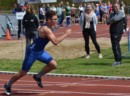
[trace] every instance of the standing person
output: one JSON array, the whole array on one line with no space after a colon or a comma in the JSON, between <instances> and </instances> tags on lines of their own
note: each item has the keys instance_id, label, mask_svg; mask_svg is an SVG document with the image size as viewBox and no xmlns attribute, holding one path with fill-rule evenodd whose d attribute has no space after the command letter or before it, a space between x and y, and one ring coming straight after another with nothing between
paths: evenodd
<instances>
[{"instance_id":1,"label":"standing person","mask_svg":"<svg viewBox=\"0 0 130 96\"><path fill-rule=\"evenodd\" d=\"M12 13L15 14L18 12L22 12L22 6L19 4L14 4L14 9L13 7ZM20 36L21 32L21 20L18 20L18 30L17 35L18 33L17 38L20 39L21 38L21 34Z\"/></svg>"},{"instance_id":2,"label":"standing person","mask_svg":"<svg viewBox=\"0 0 130 96\"><path fill-rule=\"evenodd\" d=\"M44 25L45 17L45 11L46 13L45 9L45 5L43 4L42 3L39 7L39 18L41 26L43 23Z\"/></svg>"},{"instance_id":3,"label":"standing person","mask_svg":"<svg viewBox=\"0 0 130 96\"><path fill-rule=\"evenodd\" d=\"M98 4L96 4L95 11L95 13L99 22L100 19L99 8Z\"/></svg>"},{"instance_id":4,"label":"standing person","mask_svg":"<svg viewBox=\"0 0 130 96\"><path fill-rule=\"evenodd\" d=\"M61 4L62 12L62 16L61 23L62 21L61 27L63 27L64 20L65 16L64 17L65 11L63 1L61 1L60 4Z\"/></svg>"},{"instance_id":5,"label":"standing person","mask_svg":"<svg viewBox=\"0 0 130 96\"><path fill-rule=\"evenodd\" d=\"M15 14L16 14L16 13L18 9L18 4L16 3L15 2L13 6L15 7L12 9L12 13Z\"/></svg>"},{"instance_id":6,"label":"standing person","mask_svg":"<svg viewBox=\"0 0 130 96\"><path fill-rule=\"evenodd\" d=\"M125 5L123 1L120 3L120 10L122 10L125 14Z\"/></svg>"},{"instance_id":7,"label":"standing person","mask_svg":"<svg viewBox=\"0 0 130 96\"><path fill-rule=\"evenodd\" d=\"M4 86L6 94L8 95L12 94L11 89L12 84L13 84L22 77L25 76L30 69L33 63L37 60L41 61L42 62L47 64L44 68L43 67L39 73L34 75L33 77L37 84L40 88L43 88L43 86L41 78L42 76L51 71L57 67L57 63L49 53L46 53L48 52L44 50L45 47L48 43L50 41L55 45L59 44L62 41L71 33L71 30L69 29L62 35L59 37L55 37L54 33L51 30L51 28L57 26L57 16L56 12L52 11L50 11L46 13L46 25L39 28L39 37L29 46L27 48L24 61L23 62L22 69L16 74L7 82L6 82Z\"/></svg>"},{"instance_id":8,"label":"standing person","mask_svg":"<svg viewBox=\"0 0 130 96\"><path fill-rule=\"evenodd\" d=\"M107 2L107 3L108 14L109 16L112 11L112 5L110 1Z\"/></svg>"},{"instance_id":9,"label":"standing person","mask_svg":"<svg viewBox=\"0 0 130 96\"><path fill-rule=\"evenodd\" d=\"M77 9L76 8L74 4L72 4L71 10L72 8L71 13L71 19L73 24L75 24L75 14Z\"/></svg>"},{"instance_id":10,"label":"standing person","mask_svg":"<svg viewBox=\"0 0 130 96\"><path fill-rule=\"evenodd\" d=\"M23 11L27 11L26 10L30 5L29 6L28 2L25 2L24 6L22 7Z\"/></svg>"},{"instance_id":11,"label":"standing person","mask_svg":"<svg viewBox=\"0 0 130 96\"><path fill-rule=\"evenodd\" d=\"M102 10L103 10L102 6L103 6L102 2L100 2L99 7L100 20L100 21L102 24L103 12Z\"/></svg>"},{"instance_id":12,"label":"standing person","mask_svg":"<svg viewBox=\"0 0 130 96\"><path fill-rule=\"evenodd\" d=\"M26 10L26 13L23 18L23 22L21 23L23 23L23 27L25 28L26 44L26 47L30 45L31 43L31 39L33 39L33 42L38 36L38 32L37 31L39 24L38 20L34 13L34 9L32 7L28 7Z\"/></svg>"},{"instance_id":13,"label":"standing person","mask_svg":"<svg viewBox=\"0 0 130 96\"><path fill-rule=\"evenodd\" d=\"M58 19L58 23L59 27L62 26L63 13L63 11L62 13L63 9L61 5L61 3L59 3L59 6L57 8Z\"/></svg>"},{"instance_id":14,"label":"standing person","mask_svg":"<svg viewBox=\"0 0 130 96\"><path fill-rule=\"evenodd\" d=\"M84 11L87 5L85 2L83 6L83 11Z\"/></svg>"},{"instance_id":15,"label":"standing person","mask_svg":"<svg viewBox=\"0 0 130 96\"><path fill-rule=\"evenodd\" d=\"M108 11L107 6L105 2L103 2L102 9L103 15L102 19L102 23L105 23L106 25L106 20L108 16Z\"/></svg>"},{"instance_id":16,"label":"standing person","mask_svg":"<svg viewBox=\"0 0 130 96\"><path fill-rule=\"evenodd\" d=\"M51 10L55 11L56 13L57 10L55 6L53 5L55 4L53 4L50 9Z\"/></svg>"},{"instance_id":17,"label":"standing person","mask_svg":"<svg viewBox=\"0 0 130 96\"><path fill-rule=\"evenodd\" d=\"M79 17L85 9L82 5L81 3L79 6Z\"/></svg>"},{"instance_id":18,"label":"standing person","mask_svg":"<svg viewBox=\"0 0 130 96\"><path fill-rule=\"evenodd\" d=\"M96 7L94 3L90 3L91 7L92 5L92 10L96 11L95 10L95 6Z\"/></svg>"},{"instance_id":19,"label":"standing person","mask_svg":"<svg viewBox=\"0 0 130 96\"><path fill-rule=\"evenodd\" d=\"M45 8L46 13L47 12L50 11L50 4L47 4Z\"/></svg>"},{"instance_id":20,"label":"standing person","mask_svg":"<svg viewBox=\"0 0 130 96\"><path fill-rule=\"evenodd\" d=\"M120 10L124 13L125 17L123 20L124 24L122 25L124 25L124 29L123 32L124 32L128 31L127 24L128 21L127 16L125 13L125 5L123 1L120 3Z\"/></svg>"},{"instance_id":21,"label":"standing person","mask_svg":"<svg viewBox=\"0 0 130 96\"><path fill-rule=\"evenodd\" d=\"M66 2L65 10L66 12L66 26L67 28L70 24L71 16L71 6L70 8L69 2Z\"/></svg>"},{"instance_id":22,"label":"standing person","mask_svg":"<svg viewBox=\"0 0 130 96\"><path fill-rule=\"evenodd\" d=\"M114 66L121 65L122 58L120 46L120 42L123 32L123 24L122 20L125 16L123 12L120 10L120 6L119 3L114 3L113 6L113 11L110 15L107 20L107 24L111 25L110 26L110 36L112 45L112 49L114 54L115 62L111 65Z\"/></svg>"},{"instance_id":23,"label":"standing person","mask_svg":"<svg viewBox=\"0 0 130 96\"><path fill-rule=\"evenodd\" d=\"M92 7L89 3L86 7L85 11L81 14L80 21L80 23L83 29L83 35L85 42L85 49L87 54L86 57L88 60L90 58L90 54L89 41L89 35L91 37L92 41L93 42L98 53L98 57L101 58L102 58L102 54L101 53L99 44L97 43L96 36L96 26L98 22L96 15L92 9Z\"/></svg>"}]
</instances>

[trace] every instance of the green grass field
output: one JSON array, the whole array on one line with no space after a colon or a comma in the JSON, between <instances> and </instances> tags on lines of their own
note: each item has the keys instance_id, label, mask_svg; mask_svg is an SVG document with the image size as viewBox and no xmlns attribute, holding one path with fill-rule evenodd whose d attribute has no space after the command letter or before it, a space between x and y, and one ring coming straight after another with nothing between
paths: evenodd
<instances>
[{"instance_id":1,"label":"green grass field","mask_svg":"<svg viewBox=\"0 0 130 96\"><path fill-rule=\"evenodd\" d=\"M112 76L124 76L129 77L130 75L130 59L125 57L130 56L130 54L129 54L123 58L122 65L120 66L112 67L111 65L114 61L113 57L113 53L112 53L111 49L106 49L102 51L104 58L100 59L99 60L96 52L92 54L90 59L88 60L83 57L75 58L76 59L71 59L57 60L58 64L58 68L50 73L68 74L74 74L91 75L95 75ZM17 72L21 67L22 60L10 60L2 59L0 63L0 71L12 71ZM36 61L32 67L30 71L33 72L37 72L46 64L42 64L41 62ZM121 53L127 53L127 44L123 44L121 48L123 52Z\"/></svg>"}]
</instances>

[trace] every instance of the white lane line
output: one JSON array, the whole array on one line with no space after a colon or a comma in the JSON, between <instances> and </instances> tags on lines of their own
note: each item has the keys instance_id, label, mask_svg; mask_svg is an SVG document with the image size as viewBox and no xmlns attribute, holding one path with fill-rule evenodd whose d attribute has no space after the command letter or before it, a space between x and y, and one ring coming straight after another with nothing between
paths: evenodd
<instances>
[{"instance_id":1,"label":"white lane line","mask_svg":"<svg viewBox=\"0 0 130 96\"><path fill-rule=\"evenodd\" d=\"M47 83L45 83L44 86L52 86L65 87L71 87L69 86L75 87L79 87L77 86L82 87L94 87L92 86L99 87L116 87L120 88L118 87L123 88L130 88L130 85L121 85L117 84L119 85L115 85L111 84L113 85L109 84L93 84L95 83L91 84L77 83L64 83L60 84L62 83L57 84ZM38 85L34 84L14 84L15 87L25 88L24 87L26 88L31 87L35 87ZM0 86L4 87L3 86L3 84L0 84Z\"/></svg>"},{"instance_id":2,"label":"white lane line","mask_svg":"<svg viewBox=\"0 0 130 96\"><path fill-rule=\"evenodd\" d=\"M51 82L47 81L49 82L43 81L44 86L59 86L63 87L74 86L102 86L106 87L104 86L109 87L123 87L126 88L124 87L129 88L130 86L128 85L123 85L119 84L121 85L117 84L118 85L114 84L116 85L110 84L98 84L94 82L99 82L104 81L104 79L96 80L90 80L92 79L84 81L76 82L70 82L72 83L66 82ZM36 82L34 81L19 80L19 84L15 83L14 85L19 86L26 86L24 87L31 86L36 86ZM35 84L24 84L26 81L27 83L30 82ZM2 79L0 79L0 81L6 81L8 80ZM4 85L0 83L0 86L2 86ZM81 79L84 80L86 79Z\"/></svg>"},{"instance_id":3,"label":"white lane line","mask_svg":"<svg viewBox=\"0 0 130 96\"><path fill-rule=\"evenodd\" d=\"M83 80L87 80L84 82L91 82L100 81L104 81L106 79L94 80L96 79L92 79L86 78L88 79L84 78L86 79L80 79ZM56 81L52 82L54 81L46 81L42 80L43 83L57 83L55 84L59 83L63 83L70 84L70 82L69 81L65 82L60 82ZM26 81L28 80L18 80L18 82L20 82L25 83L23 82L31 83L35 83L35 81L33 79L31 80ZM7 79L0 79L0 81L7 81ZM77 83L76 81L75 83ZM82 82L82 81L81 80L81 82ZM72 81L72 83L73 83L73 82Z\"/></svg>"},{"instance_id":4,"label":"white lane line","mask_svg":"<svg viewBox=\"0 0 130 96\"><path fill-rule=\"evenodd\" d=\"M78 85L78 83L72 83L68 84L64 84L60 87L66 87Z\"/></svg>"},{"instance_id":5,"label":"white lane line","mask_svg":"<svg viewBox=\"0 0 130 96\"><path fill-rule=\"evenodd\" d=\"M91 95L99 95L112 96L130 96L130 93L109 93L111 92L107 93L106 92L104 93L99 92L99 93L94 92L96 93L92 92L81 92L67 91L60 91L46 90L38 90L32 89L34 90L26 89L20 89L16 88L18 89L13 88L14 91L18 91L16 92L17 94L20 93L18 94L25 93L23 94L29 93L34 94L38 93L36 94L55 94L53 93L58 94L72 94L70 95L75 94L88 95L88 94ZM2 93L1 91L0 93ZM26 92L23 92L24 91ZM15 93L14 92L14 94L15 94Z\"/></svg>"},{"instance_id":6,"label":"white lane line","mask_svg":"<svg viewBox=\"0 0 130 96\"><path fill-rule=\"evenodd\" d=\"M110 94L106 93L99 93L85 92L80 92L66 91L61 91L47 90L40 90L30 89L30 91L32 91L29 93L34 93L32 92L37 93L46 94L50 93L65 94L69 93L72 94L83 94L87 95L90 94L95 95L99 95L114 96L130 96L130 93L108 93ZM49 83L44 85L47 86L52 86L56 85L62 87L62 84L64 87L64 84L69 84L66 86L108 86L123 87L130 87L130 86L115 85L101 84L85 84L81 81L82 82L78 82L74 83L76 82L72 83L60 82L47 82ZM21 90L25 91L23 90L29 90L29 89L26 89L24 86L29 86L27 87L31 86L35 86L32 84L28 84L26 85L25 83L25 85L22 83L21 85L20 83L21 87L24 87L24 89L19 89L17 88L15 89L15 87L12 89L16 90ZM86 79L88 82L88 83L92 82L91 83L95 81L103 81L101 80L93 80L89 79L91 80ZM22 82L24 81L25 82L36 82L34 81L19 80ZM18 85L19 86L19 84L14 84L16 87ZM4 80L6 79L1 79L0 81L3 80ZM20 94L21 92L21 91L20 92L18 91ZM0 89L4 89L2 88L0 88ZM27 92L22 92L24 93L25 93ZM81 79L84 80L85 80L85 79ZM45 83L47 83L46 81ZM36 87L36 84L35 85Z\"/></svg>"}]
</instances>

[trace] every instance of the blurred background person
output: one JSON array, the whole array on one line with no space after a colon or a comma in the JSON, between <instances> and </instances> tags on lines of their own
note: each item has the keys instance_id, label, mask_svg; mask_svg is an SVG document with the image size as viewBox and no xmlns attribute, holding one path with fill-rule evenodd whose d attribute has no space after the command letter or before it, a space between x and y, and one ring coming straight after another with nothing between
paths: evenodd
<instances>
[{"instance_id":1,"label":"blurred background person","mask_svg":"<svg viewBox=\"0 0 130 96\"><path fill-rule=\"evenodd\" d=\"M46 12L49 12L50 10L50 4L46 4L45 9Z\"/></svg>"},{"instance_id":2,"label":"blurred background person","mask_svg":"<svg viewBox=\"0 0 130 96\"><path fill-rule=\"evenodd\" d=\"M84 10L85 9L82 5L81 3L79 6L79 17Z\"/></svg>"},{"instance_id":3,"label":"blurred background person","mask_svg":"<svg viewBox=\"0 0 130 96\"><path fill-rule=\"evenodd\" d=\"M51 5L50 10L54 11L55 13L57 10L56 8L53 3L52 6Z\"/></svg>"},{"instance_id":4,"label":"blurred background person","mask_svg":"<svg viewBox=\"0 0 130 96\"><path fill-rule=\"evenodd\" d=\"M121 1L120 6L120 10L125 13L125 5L123 1Z\"/></svg>"},{"instance_id":5,"label":"blurred background person","mask_svg":"<svg viewBox=\"0 0 130 96\"><path fill-rule=\"evenodd\" d=\"M14 3L13 7L15 8L12 9L12 13L15 14L16 14L16 11L17 13L19 8L20 8L18 4L16 3Z\"/></svg>"},{"instance_id":6,"label":"blurred background person","mask_svg":"<svg viewBox=\"0 0 130 96\"><path fill-rule=\"evenodd\" d=\"M59 2L61 3L62 13L62 18L61 23L62 21L61 27L62 27L64 22L65 16L65 10L63 1Z\"/></svg>"},{"instance_id":7,"label":"blurred background person","mask_svg":"<svg viewBox=\"0 0 130 96\"><path fill-rule=\"evenodd\" d=\"M71 10L72 8L71 12L71 16L72 24L75 24L75 18L76 10L77 10L74 4L72 4Z\"/></svg>"},{"instance_id":8,"label":"blurred background person","mask_svg":"<svg viewBox=\"0 0 130 96\"><path fill-rule=\"evenodd\" d=\"M24 15L23 22L23 26L25 29L26 43L26 47L27 47L31 44L31 40L35 41L34 40L38 37L38 31L37 31L39 24L37 17L35 16L33 7L28 8L26 10L26 14Z\"/></svg>"},{"instance_id":9,"label":"blurred background person","mask_svg":"<svg viewBox=\"0 0 130 96\"><path fill-rule=\"evenodd\" d=\"M58 24L60 28L62 26L63 18L63 9L61 5L61 3L59 3L59 6L57 8L58 20Z\"/></svg>"},{"instance_id":10,"label":"blurred background person","mask_svg":"<svg viewBox=\"0 0 130 96\"><path fill-rule=\"evenodd\" d=\"M99 22L100 19L100 15L99 10L99 6L100 5L96 4L95 11L95 13Z\"/></svg>"},{"instance_id":11,"label":"blurred background person","mask_svg":"<svg viewBox=\"0 0 130 96\"><path fill-rule=\"evenodd\" d=\"M103 14L102 19L102 23L104 23L105 25L106 21L106 20L108 16L108 10L107 6L105 2L103 2L102 7L102 16Z\"/></svg>"},{"instance_id":12,"label":"blurred background person","mask_svg":"<svg viewBox=\"0 0 130 96\"><path fill-rule=\"evenodd\" d=\"M108 14L109 16L112 11L112 5L110 1L108 1L107 4L107 5Z\"/></svg>"},{"instance_id":13,"label":"blurred background person","mask_svg":"<svg viewBox=\"0 0 130 96\"><path fill-rule=\"evenodd\" d=\"M100 19L100 23L102 23L103 12L102 5L103 7L102 2L100 2L99 5L99 9Z\"/></svg>"},{"instance_id":14,"label":"blurred background person","mask_svg":"<svg viewBox=\"0 0 130 96\"><path fill-rule=\"evenodd\" d=\"M22 12L23 10L22 9L23 3L22 5L18 4L15 3L14 6L13 10L12 8L12 13L15 14L18 12ZM18 27L17 38L20 39L21 37L21 33L22 29L21 20L18 20Z\"/></svg>"},{"instance_id":15,"label":"blurred background person","mask_svg":"<svg viewBox=\"0 0 130 96\"><path fill-rule=\"evenodd\" d=\"M45 9L45 5L43 4L42 3L39 7L39 15L40 25L43 25L45 21L45 11L46 13Z\"/></svg>"},{"instance_id":16,"label":"blurred background person","mask_svg":"<svg viewBox=\"0 0 130 96\"><path fill-rule=\"evenodd\" d=\"M24 6L22 8L23 11L27 11L26 10L29 6L28 2L25 2Z\"/></svg>"},{"instance_id":17,"label":"blurred background person","mask_svg":"<svg viewBox=\"0 0 130 96\"><path fill-rule=\"evenodd\" d=\"M91 7L92 5L92 10L96 11L95 10L95 4L94 3L90 3Z\"/></svg>"},{"instance_id":18,"label":"blurred background person","mask_svg":"<svg viewBox=\"0 0 130 96\"><path fill-rule=\"evenodd\" d=\"M65 10L66 12L66 27L68 27L70 25L71 21L71 8L69 4L69 2L66 2Z\"/></svg>"},{"instance_id":19,"label":"blurred background person","mask_svg":"<svg viewBox=\"0 0 130 96\"><path fill-rule=\"evenodd\" d=\"M89 59L90 58L90 54L89 39L89 35L91 37L92 41L95 46L96 49L98 53L98 58L102 58L102 56L99 44L97 43L96 36L96 27L98 23L97 17L94 11L93 10L91 5L89 3L86 7L85 11L81 14L80 21L81 26L83 30L82 33L83 31L83 35L85 42L85 47L86 55L86 59Z\"/></svg>"}]
</instances>

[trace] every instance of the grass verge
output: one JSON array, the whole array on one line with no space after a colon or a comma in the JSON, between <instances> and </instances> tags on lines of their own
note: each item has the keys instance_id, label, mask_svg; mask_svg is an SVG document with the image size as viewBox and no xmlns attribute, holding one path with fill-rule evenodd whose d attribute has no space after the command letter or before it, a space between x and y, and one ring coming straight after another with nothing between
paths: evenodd
<instances>
[{"instance_id":1,"label":"grass verge","mask_svg":"<svg viewBox=\"0 0 130 96\"><path fill-rule=\"evenodd\" d=\"M122 65L120 66L112 67L111 65L114 61L113 57L113 53L112 53L111 49L106 49L102 51L104 57L101 59L99 59L96 52L95 52L92 54L90 59L85 59L84 57L74 58L76 59L71 59L57 60L58 64L58 68L56 70L52 71L52 73L69 74L74 74L91 75L95 75L112 76L122 76L129 77L130 75L130 61L128 57L130 56L130 54L125 54L125 55L122 61ZM9 60L3 59L2 58L0 66L0 71L19 71L19 70L21 67L22 60ZM38 61L36 61L32 67L30 71L33 72L38 72L45 65ZM121 53L127 53L127 44L123 44L121 48L123 52Z\"/></svg>"}]
</instances>

